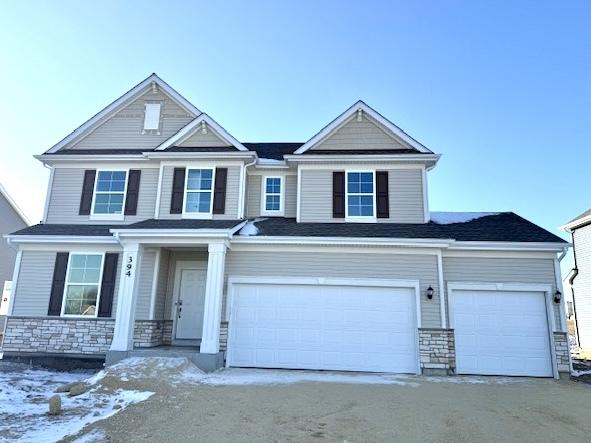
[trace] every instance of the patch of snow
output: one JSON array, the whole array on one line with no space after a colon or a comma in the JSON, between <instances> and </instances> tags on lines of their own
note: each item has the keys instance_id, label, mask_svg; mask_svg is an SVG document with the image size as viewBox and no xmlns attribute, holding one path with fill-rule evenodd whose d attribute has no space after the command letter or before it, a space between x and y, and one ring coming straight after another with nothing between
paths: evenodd
<instances>
[{"instance_id":1,"label":"patch of snow","mask_svg":"<svg viewBox=\"0 0 591 443\"><path fill-rule=\"evenodd\" d=\"M244 226L238 233L238 235L243 236L257 236L259 231L255 224L258 222L266 220L265 218L257 218L255 219L247 222Z\"/></svg>"},{"instance_id":2,"label":"patch of snow","mask_svg":"<svg viewBox=\"0 0 591 443\"><path fill-rule=\"evenodd\" d=\"M500 214L496 212L430 212L430 217L432 222L439 224L443 224L464 223L480 218L487 216Z\"/></svg>"},{"instance_id":3,"label":"patch of snow","mask_svg":"<svg viewBox=\"0 0 591 443\"><path fill-rule=\"evenodd\" d=\"M588 375L591 375L591 370L575 370L573 369L571 373L572 376L577 377Z\"/></svg>"},{"instance_id":4,"label":"patch of snow","mask_svg":"<svg viewBox=\"0 0 591 443\"><path fill-rule=\"evenodd\" d=\"M466 384L500 384L521 383L529 381L525 378L491 376L487 377L473 376L426 376L420 378L426 382L439 383Z\"/></svg>"}]
</instances>

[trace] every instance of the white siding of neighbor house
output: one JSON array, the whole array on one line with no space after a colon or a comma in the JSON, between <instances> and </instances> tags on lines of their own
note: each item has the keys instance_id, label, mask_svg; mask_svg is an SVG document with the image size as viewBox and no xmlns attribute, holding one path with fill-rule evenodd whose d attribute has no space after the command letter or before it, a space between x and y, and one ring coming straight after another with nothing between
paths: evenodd
<instances>
[{"instance_id":1,"label":"white siding of neighbor house","mask_svg":"<svg viewBox=\"0 0 591 443\"><path fill-rule=\"evenodd\" d=\"M226 260L226 276L251 276L296 277L331 277L354 278L398 279L419 280L421 289L421 314L423 327L441 327L440 316L439 290L437 268L437 260L435 255L410 254L360 253L350 254L340 253L333 248L333 252L316 253L312 252L287 252L279 250L275 252L263 251L258 252L234 251L229 251ZM426 300L423 295L430 284L435 290L435 294L432 300Z\"/></svg>"},{"instance_id":2,"label":"white siding of neighbor house","mask_svg":"<svg viewBox=\"0 0 591 443\"><path fill-rule=\"evenodd\" d=\"M246 200L247 202L246 213L249 218L257 217L261 215L262 185L264 175L254 174L248 175L247 182L247 193ZM295 174L285 175L284 184L285 188L284 191L284 217L291 218L295 218L297 209L297 177ZM269 171L269 176L276 175Z\"/></svg>"},{"instance_id":3,"label":"white siding of neighbor house","mask_svg":"<svg viewBox=\"0 0 591 443\"><path fill-rule=\"evenodd\" d=\"M214 214L212 219L225 219L229 220L238 219L239 213L240 170L240 166L226 166L220 165L220 167L227 167L228 169L226 192L225 214ZM164 166L163 170L161 191L160 208L159 218L164 219L180 219L182 214L170 214L170 209L174 168L173 166Z\"/></svg>"},{"instance_id":4,"label":"white siding of neighbor house","mask_svg":"<svg viewBox=\"0 0 591 443\"><path fill-rule=\"evenodd\" d=\"M206 125L208 130L206 134L203 134L201 130L201 126L198 126L197 130L188 138L183 142L178 144L178 146L185 147L225 147L230 146L227 142L221 139L210 127Z\"/></svg>"},{"instance_id":5,"label":"white siding of neighbor house","mask_svg":"<svg viewBox=\"0 0 591 443\"><path fill-rule=\"evenodd\" d=\"M364 114L361 122L357 121L357 115L353 116L343 125L322 142L312 148L312 150L376 150L405 149L409 147L392 134L387 133L386 129L365 114Z\"/></svg>"},{"instance_id":6,"label":"white siding of neighbor house","mask_svg":"<svg viewBox=\"0 0 591 443\"><path fill-rule=\"evenodd\" d=\"M550 259L528 258L497 258L475 257L447 257L443 256L443 272L445 284L449 282L488 282L511 283L527 283L548 284L552 286L554 292L556 288L554 261ZM553 302L556 330L561 331L560 306Z\"/></svg>"},{"instance_id":7,"label":"white siding of neighbor house","mask_svg":"<svg viewBox=\"0 0 591 443\"><path fill-rule=\"evenodd\" d=\"M591 350L591 225L577 229L574 233L574 246L576 257L576 264L579 272L573 283L574 296L574 300L576 308L576 318L579 336L580 346L586 350Z\"/></svg>"},{"instance_id":8,"label":"white siding of neighbor house","mask_svg":"<svg viewBox=\"0 0 591 443\"><path fill-rule=\"evenodd\" d=\"M386 219L377 219L378 222L424 223L423 178L421 169L397 169L386 163L385 164L359 165L342 165L341 169L337 165L332 165L326 169L301 169L300 222L314 222L337 223L345 222L345 218L332 218L332 172L340 170L375 170L388 171L390 218Z\"/></svg>"},{"instance_id":9,"label":"white siding of neighbor house","mask_svg":"<svg viewBox=\"0 0 591 443\"><path fill-rule=\"evenodd\" d=\"M66 149L92 149L145 148L150 149L156 147L169 138L191 121L193 117L161 91L153 93L149 89L147 92L111 117L74 145L66 147ZM144 111L145 103L153 101L162 102L160 135L153 133L142 134L144 119Z\"/></svg>"},{"instance_id":10,"label":"white siding of neighbor house","mask_svg":"<svg viewBox=\"0 0 591 443\"><path fill-rule=\"evenodd\" d=\"M21 262L16 291L13 297L13 316L47 316L52 285L55 262L57 251L31 251L27 250L22 253ZM121 265L121 255L119 255L118 265L112 310L112 317L115 317ZM92 247L88 246L90 252Z\"/></svg>"},{"instance_id":11,"label":"white siding of neighbor house","mask_svg":"<svg viewBox=\"0 0 591 443\"><path fill-rule=\"evenodd\" d=\"M16 255L16 250L8 245L7 240L2 236L9 234L26 227L27 225L4 196L0 192L0 291L2 290L4 282L12 280L12 276Z\"/></svg>"},{"instance_id":12,"label":"white siding of neighbor house","mask_svg":"<svg viewBox=\"0 0 591 443\"><path fill-rule=\"evenodd\" d=\"M88 168L55 168L51 191L49 195L47 218L46 223L63 224L114 224L114 221L101 221L93 220L87 215L79 215L79 210L85 169L97 169L90 164ZM158 185L159 168L143 168L141 172L139 196L136 216L124 216L124 221L116 221L120 224L137 222L153 217L156 203L156 192Z\"/></svg>"}]
</instances>

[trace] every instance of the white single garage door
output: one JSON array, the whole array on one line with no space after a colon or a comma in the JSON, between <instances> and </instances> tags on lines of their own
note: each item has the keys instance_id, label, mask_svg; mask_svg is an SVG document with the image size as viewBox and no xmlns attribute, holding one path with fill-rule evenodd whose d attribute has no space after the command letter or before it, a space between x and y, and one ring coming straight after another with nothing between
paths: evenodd
<instances>
[{"instance_id":1,"label":"white single garage door","mask_svg":"<svg viewBox=\"0 0 591 443\"><path fill-rule=\"evenodd\" d=\"M397 288L348 286L281 284L238 284L234 283L232 296L228 351L228 366L275 368L410 373L416 373L418 365L416 345L416 297L414 288Z\"/></svg>"},{"instance_id":2,"label":"white single garage door","mask_svg":"<svg viewBox=\"0 0 591 443\"><path fill-rule=\"evenodd\" d=\"M542 292L464 290L452 290L450 297L450 315L451 325L455 332L457 374L472 374L551 377L553 374L545 296Z\"/></svg>"}]
</instances>

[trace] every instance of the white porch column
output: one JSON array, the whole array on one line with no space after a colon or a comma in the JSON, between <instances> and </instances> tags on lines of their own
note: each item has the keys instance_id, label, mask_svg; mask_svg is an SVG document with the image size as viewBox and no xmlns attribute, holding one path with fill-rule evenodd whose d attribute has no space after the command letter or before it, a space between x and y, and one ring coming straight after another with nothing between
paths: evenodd
<instances>
[{"instance_id":1,"label":"white porch column","mask_svg":"<svg viewBox=\"0 0 591 443\"><path fill-rule=\"evenodd\" d=\"M219 351L219 339L224 278L225 260L227 245L224 241L219 243L210 243L208 247L208 260L207 277L205 295L204 312L202 338L200 349L200 353L211 354L217 354Z\"/></svg>"},{"instance_id":2,"label":"white porch column","mask_svg":"<svg viewBox=\"0 0 591 443\"><path fill-rule=\"evenodd\" d=\"M133 340L137 291L137 284L141 260L142 246L136 243L125 244L120 265L121 266L116 315L114 334L110 349L112 351L128 351L133 349Z\"/></svg>"}]
</instances>

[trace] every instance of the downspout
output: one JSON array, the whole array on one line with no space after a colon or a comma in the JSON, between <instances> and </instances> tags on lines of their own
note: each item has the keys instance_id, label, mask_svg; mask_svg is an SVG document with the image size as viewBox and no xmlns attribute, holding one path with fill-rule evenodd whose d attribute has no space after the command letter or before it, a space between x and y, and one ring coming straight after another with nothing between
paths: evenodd
<instances>
[{"instance_id":1,"label":"downspout","mask_svg":"<svg viewBox=\"0 0 591 443\"><path fill-rule=\"evenodd\" d=\"M573 304L573 313L575 321L575 330L577 343L580 347L579 336L578 319L576 307L575 295L575 291L573 285L574 280L578 276L578 272L577 258L575 246L575 229L571 233L574 262L573 272L569 280L569 284L572 296Z\"/></svg>"},{"instance_id":2,"label":"downspout","mask_svg":"<svg viewBox=\"0 0 591 443\"><path fill-rule=\"evenodd\" d=\"M247 168L256 164L257 158L255 157L253 161L244 165L243 170L243 176L241 182L241 188L240 197L241 201L239 219L245 219L246 193L246 184L247 172Z\"/></svg>"}]
</instances>

